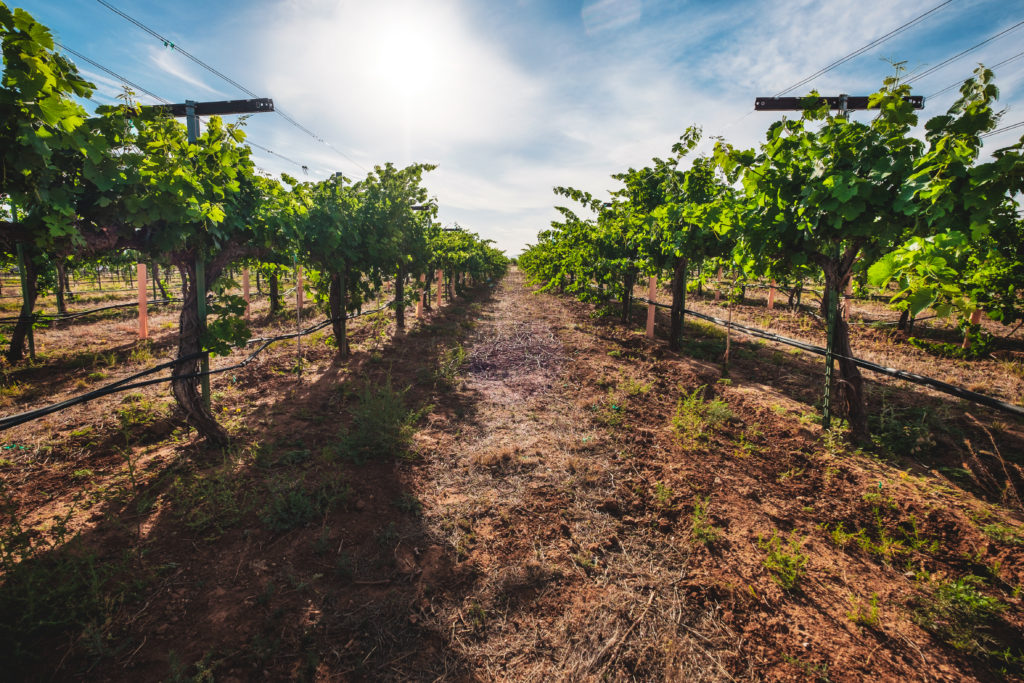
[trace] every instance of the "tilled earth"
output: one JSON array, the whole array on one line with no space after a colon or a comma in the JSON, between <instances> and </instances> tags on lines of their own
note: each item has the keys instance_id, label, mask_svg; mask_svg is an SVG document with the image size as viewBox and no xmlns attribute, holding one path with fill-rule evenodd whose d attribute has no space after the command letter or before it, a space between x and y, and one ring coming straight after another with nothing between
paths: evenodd
<instances>
[{"instance_id":1,"label":"tilled earth","mask_svg":"<svg viewBox=\"0 0 1024 683\"><path fill-rule=\"evenodd\" d=\"M629 327L598 316L592 307L531 290L515 269L498 286L445 309L391 344L364 343L347 364L335 363L328 348L313 352L304 381L282 373L238 378L245 392L225 405L239 414L235 449L215 455L193 441L159 443L145 456L155 463L133 494L97 502L81 538L47 560L93 548L105 559L131 550L118 575L136 574L140 586L118 592L107 622L40 636L34 643L63 657L37 660L28 673L43 678L153 680L208 676L220 680L856 680L985 680L1020 676L1024 631L1020 453L1024 452L1022 425L924 393L905 399L941 417L944 427L900 432L907 442L859 451L820 431L811 403L820 382L820 362L736 339L728 380L713 354L722 340L709 330L687 328L689 355L643 338L641 311ZM383 386L400 395L416 424L407 446L356 456L351 436L369 398ZM25 494L37 518L47 513L42 497ZM319 502L310 516L298 515L305 499ZM284 367L289 355L284 351L265 368ZM86 454L68 469L90 465Z\"/></svg>"}]
</instances>

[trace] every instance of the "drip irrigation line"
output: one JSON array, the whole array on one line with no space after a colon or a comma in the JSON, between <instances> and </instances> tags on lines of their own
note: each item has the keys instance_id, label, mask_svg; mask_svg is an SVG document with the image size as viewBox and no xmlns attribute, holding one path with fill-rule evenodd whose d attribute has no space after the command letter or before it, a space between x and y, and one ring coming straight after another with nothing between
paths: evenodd
<instances>
[{"instance_id":1,"label":"drip irrigation line","mask_svg":"<svg viewBox=\"0 0 1024 683\"><path fill-rule=\"evenodd\" d=\"M0 324L15 323L24 320L32 320L42 324L40 321L55 322L60 322L108 310L123 308L133 308L138 306L138 302L115 304L67 314L53 314L35 313L30 316L13 316L0 319ZM164 299L147 300L147 306L157 306L183 302L182 298L168 298ZM251 298L263 297L261 294L250 294ZM217 301L217 296L210 300Z\"/></svg>"},{"instance_id":2,"label":"drip irrigation line","mask_svg":"<svg viewBox=\"0 0 1024 683\"><path fill-rule=\"evenodd\" d=\"M95 313L113 309L137 307L139 302L117 304L66 314L53 314L35 313L30 316L17 316L0 318L0 324L7 323L14 323L26 320L38 321L60 322L81 317ZM151 300L147 301L147 305L155 306L182 302L183 300L179 298Z\"/></svg>"},{"instance_id":3,"label":"drip irrigation line","mask_svg":"<svg viewBox=\"0 0 1024 683\"><path fill-rule=\"evenodd\" d=\"M59 403L9 416L0 419L0 431L16 426L77 405L85 403L107 395L124 391L141 386L167 381L172 378L160 378L140 383L130 383L136 379L172 367L177 364L198 358L205 354L197 353L171 361L166 362L81 395Z\"/></svg>"},{"instance_id":4,"label":"drip irrigation line","mask_svg":"<svg viewBox=\"0 0 1024 683\"><path fill-rule=\"evenodd\" d=\"M86 393L55 404L9 416L0 418L0 432L62 410L112 394L170 381L194 379L230 371L245 367L274 342L285 340L312 333L330 325L335 319L329 318L298 332L247 340L245 347L258 343L259 347L239 363L207 371L179 376L162 377L135 382L134 380L194 359L205 356L202 352L188 355L153 367ZM389 307L393 301L371 311L359 312L346 316L347 320L382 311Z\"/></svg>"},{"instance_id":5,"label":"drip irrigation line","mask_svg":"<svg viewBox=\"0 0 1024 683\"><path fill-rule=\"evenodd\" d=\"M898 325L900 321L856 321L848 320L847 325L872 325L876 326L885 325ZM940 316L934 315L925 316L912 318L914 323L939 317ZM812 310L807 311L807 313L821 321L825 321L825 318ZM908 317L908 323L911 321Z\"/></svg>"},{"instance_id":6,"label":"drip irrigation line","mask_svg":"<svg viewBox=\"0 0 1024 683\"><path fill-rule=\"evenodd\" d=\"M108 294L130 292L136 292L138 288L132 287L128 288L97 289L91 290L65 291L65 295L79 296L91 294ZM13 295L6 295L0 296L3 299L22 299L21 293Z\"/></svg>"},{"instance_id":7,"label":"drip irrigation line","mask_svg":"<svg viewBox=\"0 0 1024 683\"><path fill-rule=\"evenodd\" d=\"M889 367L854 357L833 353L833 357L850 362L864 369L935 389L935 390L1020 417L1024 417L1024 408L932 378ZM684 309L687 314L723 327L735 329L742 333L791 346L822 356L826 354L825 348L737 323L728 321L688 309ZM637 297L633 299L664 308L672 308L669 304L654 302L644 298Z\"/></svg>"}]
</instances>

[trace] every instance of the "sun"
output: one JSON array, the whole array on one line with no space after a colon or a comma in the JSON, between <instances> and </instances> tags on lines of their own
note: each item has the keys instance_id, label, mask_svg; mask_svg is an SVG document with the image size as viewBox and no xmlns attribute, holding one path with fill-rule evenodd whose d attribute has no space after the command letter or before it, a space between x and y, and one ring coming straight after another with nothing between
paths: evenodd
<instances>
[{"instance_id":1,"label":"sun","mask_svg":"<svg viewBox=\"0 0 1024 683\"><path fill-rule=\"evenodd\" d=\"M407 100L424 95L443 83L445 77L446 49L443 38L428 21L418 21L423 16L413 17L407 15L382 23L369 38L367 71L383 92L390 92Z\"/></svg>"}]
</instances>

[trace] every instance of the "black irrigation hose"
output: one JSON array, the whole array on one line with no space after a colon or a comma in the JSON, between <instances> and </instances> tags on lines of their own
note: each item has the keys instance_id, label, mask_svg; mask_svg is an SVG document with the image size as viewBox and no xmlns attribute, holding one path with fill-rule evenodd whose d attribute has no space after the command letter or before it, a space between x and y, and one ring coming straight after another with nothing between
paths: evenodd
<instances>
[{"instance_id":1,"label":"black irrigation hose","mask_svg":"<svg viewBox=\"0 0 1024 683\"><path fill-rule=\"evenodd\" d=\"M865 320L857 321L848 320L846 324L851 325L885 326L898 325L900 321L869 321ZM913 322L918 322L940 317L936 315L928 315L930 316L914 317ZM813 317L825 323L825 318L812 310L808 310L807 313Z\"/></svg>"},{"instance_id":2,"label":"black irrigation hose","mask_svg":"<svg viewBox=\"0 0 1024 683\"><path fill-rule=\"evenodd\" d=\"M875 301L891 301L892 297L884 294L875 294L870 293L858 297L850 294L849 299L865 299ZM740 286L756 289L770 289L771 285L758 282L750 282ZM775 285L776 290L787 294L796 291L796 288L788 287L780 285ZM820 295L824 294L824 290L820 290L804 287L799 291L806 293ZM725 279L719 280L713 279L708 282L723 283L731 283L732 281ZM842 297L846 298L845 293Z\"/></svg>"},{"instance_id":3,"label":"black irrigation hose","mask_svg":"<svg viewBox=\"0 0 1024 683\"><path fill-rule=\"evenodd\" d=\"M106 306L67 314L49 314L35 313L31 316L20 316L0 318L0 324L9 323L15 323L24 319L28 318L42 325L41 321L60 322L107 310L111 310L121 308L132 308L137 306L138 302L127 302L129 303L115 304ZM164 299L147 300L147 306L155 306L164 305L172 303L180 303L184 300L180 298L168 298Z\"/></svg>"},{"instance_id":4,"label":"black irrigation hose","mask_svg":"<svg viewBox=\"0 0 1024 683\"><path fill-rule=\"evenodd\" d=\"M43 321L58 322L74 319L102 311L124 308L137 307L139 302L131 302L129 303L117 304L65 314L49 314L35 313L30 316L20 316L0 318L0 324L9 323L15 323L27 319L37 322ZM147 301L147 305L155 306L182 302L181 298L170 298L168 299L159 299Z\"/></svg>"},{"instance_id":5,"label":"black irrigation hose","mask_svg":"<svg viewBox=\"0 0 1024 683\"><path fill-rule=\"evenodd\" d=\"M0 431L13 427L73 406L88 402L107 395L120 392L139 387L166 381L172 378L160 378L139 383L128 383L133 380L173 366L179 363L201 357L203 353L197 353L171 361L166 362L81 395L59 403L10 416L0 418Z\"/></svg>"},{"instance_id":6,"label":"black irrigation hose","mask_svg":"<svg viewBox=\"0 0 1024 683\"><path fill-rule=\"evenodd\" d=\"M178 377L164 377L136 382L131 381L187 361L202 357L203 353L194 354L166 362L81 395L56 404L5 417L0 418L0 431L43 417L50 414L112 394L178 379L193 379L208 375L218 374L244 367L250 363L272 343L312 333L328 326L333 322L332 317L298 332L270 337L251 339L245 345L259 344L259 347L242 361L233 365L211 370L206 373L194 373ZM347 320L382 311L394 302L389 303L371 311L361 312L347 316Z\"/></svg>"},{"instance_id":7,"label":"black irrigation hose","mask_svg":"<svg viewBox=\"0 0 1024 683\"><path fill-rule=\"evenodd\" d=\"M894 377L913 383L921 385L1020 417L1024 417L1024 408L975 392L928 377L884 366L865 360L833 353L833 357L851 362L864 369ZM824 348L772 333L763 330L724 320L685 308L686 313L721 326L738 330L746 334L795 347L815 354L824 356L827 352ZM671 308L668 304L653 302L656 307ZM635 300L650 304L649 299L635 298Z\"/></svg>"}]
</instances>

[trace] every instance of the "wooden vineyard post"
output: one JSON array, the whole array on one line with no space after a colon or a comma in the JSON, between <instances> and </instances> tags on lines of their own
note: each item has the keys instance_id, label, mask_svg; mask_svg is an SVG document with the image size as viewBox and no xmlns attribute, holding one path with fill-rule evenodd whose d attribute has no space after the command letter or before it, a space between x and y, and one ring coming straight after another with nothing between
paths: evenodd
<instances>
[{"instance_id":1,"label":"wooden vineyard post","mask_svg":"<svg viewBox=\"0 0 1024 683\"><path fill-rule=\"evenodd\" d=\"M771 279L767 302L767 307L769 310L773 310L775 301L776 293L776 281Z\"/></svg>"},{"instance_id":2,"label":"wooden vineyard post","mask_svg":"<svg viewBox=\"0 0 1024 683\"><path fill-rule=\"evenodd\" d=\"M147 272L145 263L137 263L137 270L138 302L138 314L139 326L138 333L140 339L148 339L148 333L147 289ZM59 288L62 283L58 283Z\"/></svg>"},{"instance_id":3,"label":"wooden vineyard post","mask_svg":"<svg viewBox=\"0 0 1024 683\"><path fill-rule=\"evenodd\" d=\"M970 319L970 325L973 326L979 325L981 321L982 311L980 308L972 312ZM964 331L965 333L961 348L966 349L970 348L971 343L970 336L970 328Z\"/></svg>"},{"instance_id":4,"label":"wooden vineyard post","mask_svg":"<svg viewBox=\"0 0 1024 683\"><path fill-rule=\"evenodd\" d=\"M443 285L443 270L438 269L436 275L438 285L437 294L437 306L439 310L442 305L442 298L444 286Z\"/></svg>"},{"instance_id":5,"label":"wooden vineyard post","mask_svg":"<svg viewBox=\"0 0 1024 683\"><path fill-rule=\"evenodd\" d=\"M422 319L426 296L426 292L422 286L426 279L425 274L421 274L420 277L421 288L416 310L416 315L417 319Z\"/></svg>"},{"instance_id":6,"label":"wooden vineyard post","mask_svg":"<svg viewBox=\"0 0 1024 683\"><path fill-rule=\"evenodd\" d=\"M654 333L655 323L657 279L654 275L649 278L648 305L646 331L646 335L648 339L654 339Z\"/></svg>"},{"instance_id":7,"label":"wooden vineyard post","mask_svg":"<svg viewBox=\"0 0 1024 683\"><path fill-rule=\"evenodd\" d=\"M244 267L242 273L242 283L243 297L246 305L244 317L247 322L250 321L250 317L251 313L250 308L250 271L248 267Z\"/></svg>"}]
</instances>

